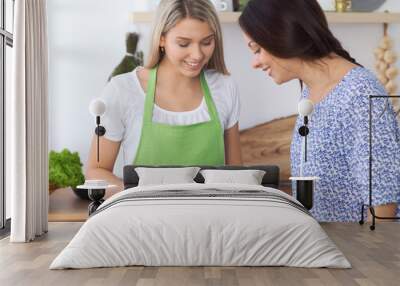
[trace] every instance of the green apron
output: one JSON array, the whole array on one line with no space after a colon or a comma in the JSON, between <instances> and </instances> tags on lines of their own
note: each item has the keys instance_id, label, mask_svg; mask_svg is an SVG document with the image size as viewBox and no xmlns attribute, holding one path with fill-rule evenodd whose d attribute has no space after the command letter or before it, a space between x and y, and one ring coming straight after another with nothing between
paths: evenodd
<instances>
[{"instance_id":1,"label":"green apron","mask_svg":"<svg viewBox=\"0 0 400 286\"><path fill-rule=\"evenodd\" d=\"M150 166L161 165L180 165L184 166L197 165L225 165L225 160L224 143L223 134L217 111L210 94L210 92L203 71L200 76L201 86L205 101L207 105L210 117L210 121L189 125L171 125L153 122L153 111L157 73L157 67L150 71L145 102L142 128L140 141L134 162L135 165L146 165Z\"/></svg>"}]
</instances>

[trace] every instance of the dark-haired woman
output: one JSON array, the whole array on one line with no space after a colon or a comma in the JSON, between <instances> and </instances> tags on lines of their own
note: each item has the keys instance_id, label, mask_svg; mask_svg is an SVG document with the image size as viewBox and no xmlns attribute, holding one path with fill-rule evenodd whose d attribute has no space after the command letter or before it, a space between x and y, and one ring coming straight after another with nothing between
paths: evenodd
<instances>
[{"instance_id":1,"label":"dark-haired woman","mask_svg":"<svg viewBox=\"0 0 400 286\"><path fill-rule=\"evenodd\" d=\"M303 164L303 175L320 176L314 195L314 206L311 211L315 218L321 221L359 221L362 203L368 203L369 155L368 139L369 135L368 115L369 109L369 95L386 95L385 90L372 73L357 63L341 45L331 32L324 14L316 0L250 0L239 20L248 46L254 54L253 67L262 70L278 84L282 84L294 79L300 80L302 84L302 96L313 101L315 108L309 123L310 128L307 163ZM373 109L373 203L376 207L377 215L384 216L395 216L400 197L400 129L392 107L387 99L374 100ZM291 167L293 176L298 176L300 172L302 141L297 131L303 120L298 118L294 130L291 148Z\"/></svg>"}]
</instances>

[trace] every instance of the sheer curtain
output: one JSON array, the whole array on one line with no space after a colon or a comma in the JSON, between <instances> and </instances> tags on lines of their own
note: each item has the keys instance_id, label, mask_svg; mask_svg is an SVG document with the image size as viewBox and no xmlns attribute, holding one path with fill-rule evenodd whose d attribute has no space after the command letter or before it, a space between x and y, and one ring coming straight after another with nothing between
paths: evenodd
<instances>
[{"instance_id":1,"label":"sheer curtain","mask_svg":"<svg viewBox=\"0 0 400 286\"><path fill-rule=\"evenodd\" d=\"M6 134L7 138L6 147L7 153L6 160L8 177L12 203L11 218L11 233L10 242L28 242L48 231L48 145L47 124L48 78L47 20L46 13L46 0L18 0L15 2L14 43L13 53L14 58L13 83L13 91L10 98L5 99L10 101L10 110L6 111L7 130Z\"/></svg>"}]
</instances>

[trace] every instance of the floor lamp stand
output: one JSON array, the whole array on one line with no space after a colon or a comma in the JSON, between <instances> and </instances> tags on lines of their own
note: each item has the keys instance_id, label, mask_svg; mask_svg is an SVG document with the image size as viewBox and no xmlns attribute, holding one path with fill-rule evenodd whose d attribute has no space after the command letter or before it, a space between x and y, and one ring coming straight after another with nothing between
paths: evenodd
<instances>
[{"instance_id":1,"label":"floor lamp stand","mask_svg":"<svg viewBox=\"0 0 400 286\"><path fill-rule=\"evenodd\" d=\"M400 95L394 95L390 96L384 95L369 96L369 204L363 204L361 208L361 218L359 222L360 226L364 224L364 212L366 208L370 211L372 218L372 223L370 226L370 230L375 230L376 223L376 219L387 220L399 220L400 217L385 217L377 216L375 212L375 208L372 204L372 102L373 98L400 98Z\"/></svg>"}]
</instances>

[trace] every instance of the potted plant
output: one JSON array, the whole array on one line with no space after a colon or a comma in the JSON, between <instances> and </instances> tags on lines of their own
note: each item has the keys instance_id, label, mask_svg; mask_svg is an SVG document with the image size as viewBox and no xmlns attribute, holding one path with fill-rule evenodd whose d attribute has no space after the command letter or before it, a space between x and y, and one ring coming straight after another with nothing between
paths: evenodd
<instances>
[{"instance_id":1,"label":"potted plant","mask_svg":"<svg viewBox=\"0 0 400 286\"><path fill-rule=\"evenodd\" d=\"M72 152L67 149L63 149L61 152L51 151L49 154L49 186L50 190L56 188L71 187L76 195L84 199L89 199L87 195L87 190L79 190L75 188L79 185L84 184L85 179L82 170L82 164L78 152Z\"/></svg>"},{"instance_id":2,"label":"potted plant","mask_svg":"<svg viewBox=\"0 0 400 286\"><path fill-rule=\"evenodd\" d=\"M135 33L128 33L126 36L126 54L123 58L121 62L114 68L111 75L108 80L117 75L130 72L134 70L138 66L143 66L143 51L137 51L137 47L139 40L139 34Z\"/></svg>"}]
</instances>

